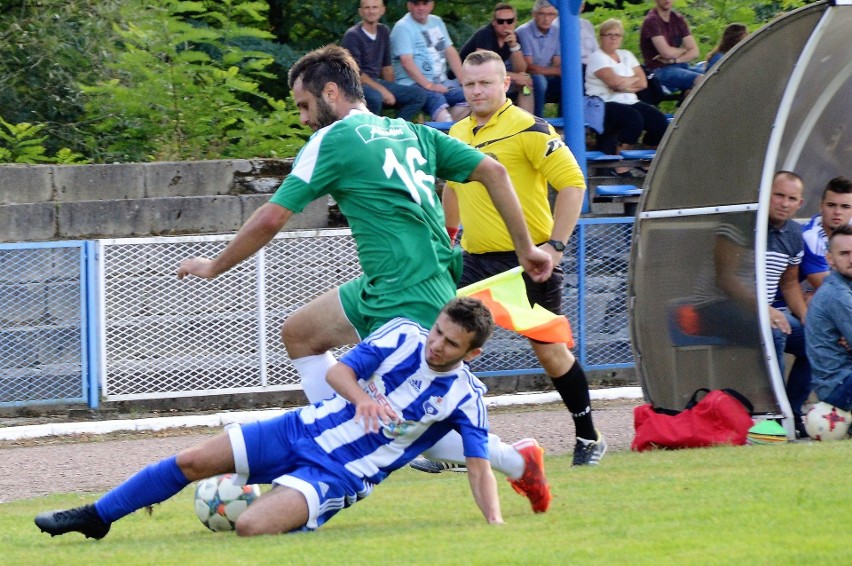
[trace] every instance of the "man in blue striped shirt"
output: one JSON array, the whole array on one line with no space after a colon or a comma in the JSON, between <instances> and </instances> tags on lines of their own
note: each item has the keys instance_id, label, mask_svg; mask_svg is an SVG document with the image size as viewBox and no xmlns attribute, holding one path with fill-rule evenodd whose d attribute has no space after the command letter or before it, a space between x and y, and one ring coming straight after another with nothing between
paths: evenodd
<instances>
[{"instance_id":1,"label":"man in blue striped shirt","mask_svg":"<svg viewBox=\"0 0 852 566\"><path fill-rule=\"evenodd\" d=\"M90 505L67 510L41 513L34 520L41 530L53 536L75 531L97 540L106 536L112 523L134 511L172 497L193 481L235 471L249 483L272 483L274 488L260 496L236 521L237 534L246 536L316 529L338 512L370 494L373 488L395 470L407 464L451 430L461 433L472 494L488 523L503 523L495 479L488 458L488 421L484 399L485 386L463 364L477 356L494 329L489 310L478 300L460 297L447 303L429 332L407 319L395 318L379 328L329 369L327 379L337 394L318 403L267 420L226 428L225 432L162 461L150 465ZM537 470L537 476L546 490L543 467Z\"/></svg>"},{"instance_id":2,"label":"man in blue striped shirt","mask_svg":"<svg viewBox=\"0 0 852 566\"><path fill-rule=\"evenodd\" d=\"M799 279L799 267L805 252L801 226L793 219L803 203L804 182L797 174L787 171L780 171L775 174L771 188L769 211L769 224L767 236L766 273L767 296L771 302L778 291L783 296L786 308L769 307L769 316L780 373L784 379L786 371L784 354L788 353L796 357L785 386L793 415L797 433L800 437L807 436L801 418L803 405L811 391L811 369L806 355L804 325L807 308Z\"/></svg>"}]
</instances>

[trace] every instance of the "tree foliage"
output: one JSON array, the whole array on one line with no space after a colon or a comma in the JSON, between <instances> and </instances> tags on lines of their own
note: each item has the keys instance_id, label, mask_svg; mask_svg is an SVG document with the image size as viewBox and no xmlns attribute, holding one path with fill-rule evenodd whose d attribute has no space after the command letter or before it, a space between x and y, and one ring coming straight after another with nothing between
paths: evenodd
<instances>
[{"instance_id":1,"label":"tree foliage","mask_svg":"<svg viewBox=\"0 0 852 566\"><path fill-rule=\"evenodd\" d=\"M297 117L285 104L264 93L259 87L258 80L272 77L265 69L273 61L264 52L244 50L231 40L243 38L266 39L269 34L257 29L240 26L231 13L240 0L211 3L211 10L204 3L162 0L142 8L128 7L127 23L116 30L122 46L110 68L113 75L109 80L81 87L88 96L87 113L93 117L92 137L99 141L97 161L185 160L240 156L236 148L244 148L240 141L245 136L258 142L253 156L288 155L302 143L306 134ZM242 11L244 17L253 11Z\"/></svg>"},{"instance_id":2,"label":"tree foliage","mask_svg":"<svg viewBox=\"0 0 852 566\"><path fill-rule=\"evenodd\" d=\"M286 72L295 60L310 49L339 41L346 29L358 21L358 0L315 0L311 2L280 0L8 0L0 4L0 116L0 161L45 162L57 160L105 162L293 155L310 133L298 122L298 114L287 98ZM754 30L782 12L806 4L809 0L675 0L674 6L687 17L703 54L713 48L727 24L738 20ZM626 26L625 47L638 54L638 29L651 4L648 0L589 0L584 16L596 24L610 17L619 17ZM436 3L434 13L444 18L454 42L461 45L477 28L489 21L494 4L470 0ZM385 24L391 25L407 12L406 0L386 0ZM517 2L520 22L530 19L531 0Z\"/></svg>"},{"instance_id":3,"label":"tree foliage","mask_svg":"<svg viewBox=\"0 0 852 566\"><path fill-rule=\"evenodd\" d=\"M44 128L44 124L32 124L24 122L17 124L11 124L0 118L0 162L28 164L60 163L62 164L83 163L87 162L83 156L67 148L62 148L52 156L48 155L44 143L48 137L39 135Z\"/></svg>"}]
</instances>

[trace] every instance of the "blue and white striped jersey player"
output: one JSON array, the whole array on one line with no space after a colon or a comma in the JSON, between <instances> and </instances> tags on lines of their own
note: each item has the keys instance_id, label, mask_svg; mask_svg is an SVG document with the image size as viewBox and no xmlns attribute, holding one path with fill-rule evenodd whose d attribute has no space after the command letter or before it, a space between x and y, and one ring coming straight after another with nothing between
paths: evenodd
<instances>
[{"instance_id":1,"label":"blue and white striped jersey player","mask_svg":"<svg viewBox=\"0 0 852 566\"><path fill-rule=\"evenodd\" d=\"M488 420L483 398L485 387L463 364L478 355L493 329L492 315L480 301L470 298L456 298L448 302L429 331L403 317L391 320L360 343L329 370L327 380L337 393L324 401L259 422L230 426L218 435L155 464L151 464L89 506L39 514L34 520L41 530L55 536L75 531L96 539L104 538L113 522L137 510L168 499L195 480L235 471L252 483L272 483L274 488L262 494L236 521L237 534L246 536L316 529L336 513L370 494L374 486L454 429L462 435L471 491L488 523L503 523L495 479L488 460ZM536 474L545 482L543 468Z\"/></svg>"}]
</instances>

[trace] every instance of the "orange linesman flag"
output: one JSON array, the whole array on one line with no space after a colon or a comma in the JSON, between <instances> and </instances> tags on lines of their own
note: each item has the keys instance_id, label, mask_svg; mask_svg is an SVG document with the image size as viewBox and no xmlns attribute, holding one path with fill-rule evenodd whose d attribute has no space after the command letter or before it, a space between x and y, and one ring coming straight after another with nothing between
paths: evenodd
<instances>
[{"instance_id":1,"label":"orange linesman flag","mask_svg":"<svg viewBox=\"0 0 852 566\"><path fill-rule=\"evenodd\" d=\"M554 314L538 304L530 305L522 276L522 267L519 266L457 290L457 296L467 296L479 299L489 308L497 325L537 341L549 343L566 343L569 348L575 346L569 322L565 316Z\"/></svg>"}]
</instances>

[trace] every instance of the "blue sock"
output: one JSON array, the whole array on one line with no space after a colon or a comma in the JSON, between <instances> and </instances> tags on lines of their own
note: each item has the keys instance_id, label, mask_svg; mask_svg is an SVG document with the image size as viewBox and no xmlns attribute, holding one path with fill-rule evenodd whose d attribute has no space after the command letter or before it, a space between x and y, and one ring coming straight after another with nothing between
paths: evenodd
<instances>
[{"instance_id":1,"label":"blue sock","mask_svg":"<svg viewBox=\"0 0 852 566\"><path fill-rule=\"evenodd\" d=\"M143 507L164 501L179 492L190 483L176 463L176 455L156 463L149 465L112 490L107 493L95 503L95 507L102 520L109 523L113 522Z\"/></svg>"}]
</instances>

